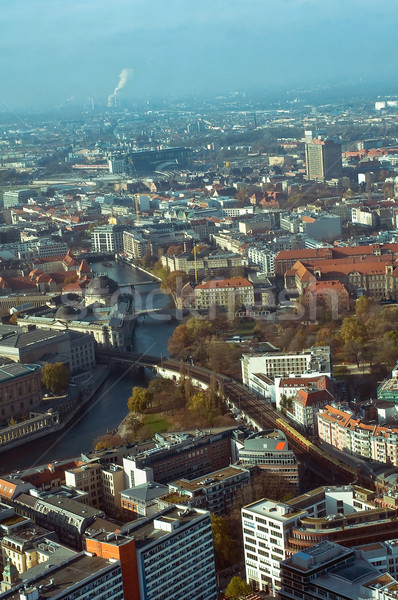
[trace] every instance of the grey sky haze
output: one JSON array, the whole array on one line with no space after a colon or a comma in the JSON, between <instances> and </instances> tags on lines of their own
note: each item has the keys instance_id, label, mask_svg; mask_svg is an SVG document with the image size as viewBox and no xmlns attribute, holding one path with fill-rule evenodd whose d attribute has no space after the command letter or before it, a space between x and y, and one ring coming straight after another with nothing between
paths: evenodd
<instances>
[{"instance_id":1,"label":"grey sky haze","mask_svg":"<svg viewBox=\"0 0 398 600\"><path fill-rule=\"evenodd\" d=\"M122 68L132 68L133 75L120 94L127 101L153 97L190 93L211 94L229 90L256 89L357 81L396 81L397 57L395 38L398 19L398 2L382 3L371 0L95 0L2 0L0 17L0 99L12 108L59 104L72 97L79 103L90 97L104 105L115 87Z\"/></svg>"}]
</instances>

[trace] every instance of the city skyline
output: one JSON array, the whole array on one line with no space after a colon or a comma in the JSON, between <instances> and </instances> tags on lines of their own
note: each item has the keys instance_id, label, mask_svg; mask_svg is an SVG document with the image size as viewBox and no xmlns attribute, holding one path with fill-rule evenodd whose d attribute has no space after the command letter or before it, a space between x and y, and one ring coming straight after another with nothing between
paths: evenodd
<instances>
[{"instance_id":1,"label":"city skyline","mask_svg":"<svg viewBox=\"0 0 398 600\"><path fill-rule=\"evenodd\" d=\"M214 3L204 0L199 4L189 4L174 0L167 4L157 1L150 3L121 0L116 4L89 1L64 3L45 0L31 4L23 0L17 4L3 7L0 63L3 85L0 100L4 108L48 107L92 101L104 106L116 87L123 69L131 70L123 90L119 92L120 99L127 103L149 98L183 94L216 94L234 90L259 90L268 91L280 88L382 82L389 82L393 69L394 18L398 9L393 4L384 12L368 1L354 0L350 3L308 0L286 0L282 3L254 0L244 4L235 1Z\"/></svg>"}]
</instances>

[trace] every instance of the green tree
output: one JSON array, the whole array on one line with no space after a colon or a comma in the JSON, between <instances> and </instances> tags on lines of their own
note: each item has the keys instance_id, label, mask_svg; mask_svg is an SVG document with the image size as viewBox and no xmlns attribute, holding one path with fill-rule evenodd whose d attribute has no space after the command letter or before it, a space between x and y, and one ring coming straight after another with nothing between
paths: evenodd
<instances>
[{"instance_id":1,"label":"green tree","mask_svg":"<svg viewBox=\"0 0 398 600\"><path fill-rule=\"evenodd\" d=\"M342 340L345 345L349 340L354 340L362 344L366 343L367 338L367 330L366 325L359 323L356 316L352 316L344 318L340 331Z\"/></svg>"},{"instance_id":2,"label":"green tree","mask_svg":"<svg viewBox=\"0 0 398 600\"><path fill-rule=\"evenodd\" d=\"M235 575L230 581L226 589L225 595L227 599L235 599L237 600L242 598L246 598L248 594L252 593L252 590L249 584L241 578Z\"/></svg>"},{"instance_id":3,"label":"green tree","mask_svg":"<svg viewBox=\"0 0 398 600\"><path fill-rule=\"evenodd\" d=\"M175 256L179 255L183 253L183 249L181 246L177 245L173 245L167 248L166 254L171 255L175 255Z\"/></svg>"},{"instance_id":4,"label":"green tree","mask_svg":"<svg viewBox=\"0 0 398 600\"><path fill-rule=\"evenodd\" d=\"M210 426L214 425L215 418L217 414L217 407L211 394L204 392L199 392L194 394L190 400L188 406L190 410L205 419L206 423Z\"/></svg>"},{"instance_id":5,"label":"green tree","mask_svg":"<svg viewBox=\"0 0 398 600\"><path fill-rule=\"evenodd\" d=\"M189 336L193 343L198 342L203 342L204 338L211 334L213 328L212 323L205 319L200 319L193 317L191 317L186 324L188 336Z\"/></svg>"},{"instance_id":6,"label":"green tree","mask_svg":"<svg viewBox=\"0 0 398 600\"><path fill-rule=\"evenodd\" d=\"M234 535L229 525L228 520L224 517L211 514L211 519L216 569L218 571L222 570L235 564L236 558Z\"/></svg>"},{"instance_id":7,"label":"green tree","mask_svg":"<svg viewBox=\"0 0 398 600\"><path fill-rule=\"evenodd\" d=\"M55 394L58 394L68 386L70 375L69 371L65 364L61 362L55 363L46 363L42 369L42 382L45 387Z\"/></svg>"},{"instance_id":8,"label":"green tree","mask_svg":"<svg viewBox=\"0 0 398 600\"><path fill-rule=\"evenodd\" d=\"M142 264L144 267L145 268L152 268L157 261L157 258L150 253L150 251L148 251L145 255L142 260Z\"/></svg>"},{"instance_id":9,"label":"green tree","mask_svg":"<svg viewBox=\"0 0 398 600\"><path fill-rule=\"evenodd\" d=\"M94 449L99 450L111 448L114 448L122 444L122 438L117 434L110 434L108 433L96 439Z\"/></svg>"},{"instance_id":10,"label":"green tree","mask_svg":"<svg viewBox=\"0 0 398 600\"><path fill-rule=\"evenodd\" d=\"M128 398L127 405L130 412L138 413L142 413L146 409L150 403L152 398L151 392L147 389L139 386L135 386L132 391L132 395Z\"/></svg>"}]
</instances>

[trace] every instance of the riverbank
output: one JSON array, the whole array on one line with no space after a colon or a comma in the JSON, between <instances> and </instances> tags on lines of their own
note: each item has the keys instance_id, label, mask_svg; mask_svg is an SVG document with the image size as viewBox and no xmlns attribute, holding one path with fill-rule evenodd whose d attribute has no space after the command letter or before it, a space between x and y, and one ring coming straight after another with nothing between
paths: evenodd
<instances>
[{"instance_id":1,"label":"riverbank","mask_svg":"<svg viewBox=\"0 0 398 600\"><path fill-rule=\"evenodd\" d=\"M116 262L122 262L139 271L144 273L152 278L153 278L154 282L160 282L163 280L161 278L154 274L154 273L135 263L130 259L126 258L126 257L119 254L115 254L115 258Z\"/></svg>"}]
</instances>

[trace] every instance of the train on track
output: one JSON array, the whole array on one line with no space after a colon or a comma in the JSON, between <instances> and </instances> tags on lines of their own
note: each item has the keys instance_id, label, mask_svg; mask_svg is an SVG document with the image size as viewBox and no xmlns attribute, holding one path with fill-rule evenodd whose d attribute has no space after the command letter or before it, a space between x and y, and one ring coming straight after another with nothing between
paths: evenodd
<instances>
[{"instance_id":1,"label":"train on track","mask_svg":"<svg viewBox=\"0 0 398 600\"><path fill-rule=\"evenodd\" d=\"M289 438L294 440L304 451L309 453L316 457L320 460L339 470L351 475L353 479L358 479L360 475L360 469L357 468L346 463L334 456L328 453L309 440L292 426L288 421L281 417L276 420L277 427L286 433Z\"/></svg>"}]
</instances>

